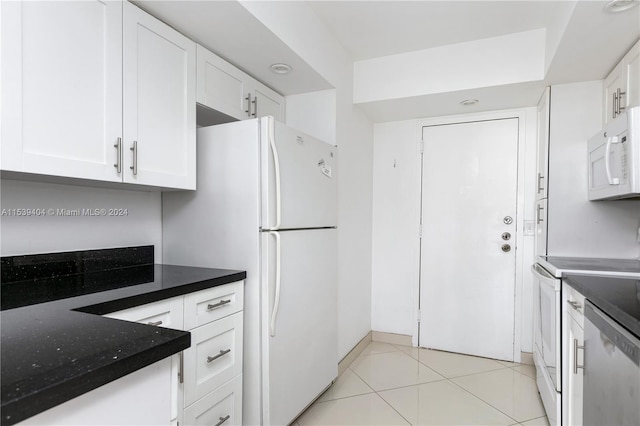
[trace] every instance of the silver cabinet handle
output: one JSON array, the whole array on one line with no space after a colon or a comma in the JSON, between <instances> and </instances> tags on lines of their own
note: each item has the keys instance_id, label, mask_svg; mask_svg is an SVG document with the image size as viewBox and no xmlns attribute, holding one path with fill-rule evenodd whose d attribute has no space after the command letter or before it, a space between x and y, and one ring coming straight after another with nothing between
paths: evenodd
<instances>
[{"instance_id":1,"label":"silver cabinet handle","mask_svg":"<svg viewBox=\"0 0 640 426\"><path fill-rule=\"evenodd\" d=\"M219 422L214 426L219 426L223 424L225 422L230 418L230 415L228 415L224 417L219 417Z\"/></svg>"},{"instance_id":2,"label":"silver cabinet handle","mask_svg":"<svg viewBox=\"0 0 640 426\"><path fill-rule=\"evenodd\" d=\"M542 205L538 205L537 208L536 216L536 220L537 224L539 224L544 221L542 218L541 211L545 210L544 209L544 207Z\"/></svg>"},{"instance_id":3,"label":"silver cabinet handle","mask_svg":"<svg viewBox=\"0 0 640 426\"><path fill-rule=\"evenodd\" d=\"M584 365L580 366L578 363L577 358L577 354L579 349L584 349L584 345L582 346L578 345L578 340L574 339L574 367L573 371L575 375L576 374L578 373L578 369L584 369Z\"/></svg>"},{"instance_id":4,"label":"silver cabinet handle","mask_svg":"<svg viewBox=\"0 0 640 426\"><path fill-rule=\"evenodd\" d=\"M157 326L161 325L164 322L160 320L160 321L153 322L149 322L147 323L148 325Z\"/></svg>"},{"instance_id":5,"label":"silver cabinet handle","mask_svg":"<svg viewBox=\"0 0 640 426\"><path fill-rule=\"evenodd\" d=\"M216 355L212 357L211 356L207 356L207 363L210 363L223 356L231 352L231 349L228 349L224 350L220 350L219 354Z\"/></svg>"},{"instance_id":6,"label":"silver cabinet handle","mask_svg":"<svg viewBox=\"0 0 640 426\"><path fill-rule=\"evenodd\" d=\"M184 383L184 351L179 352L179 368L178 373L179 383Z\"/></svg>"},{"instance_id":7,"label":"silver cabinet handle","mask_svg":"<svg viewBox=\"0 0 640 426\"><path fill-rule=\"evenodd\" d=\"M621 90L619 87L616 92L617 96L616 98L617 100L617 113L618 115L622 113L622 111L626 109L627 108L621 105L622 96L626 95L626 92L621 91Z\"/></svg>"},{"instance_id":8,"label":"silver cabinet handle","mask_svg":"<svg viewBox=\"0 0 640 426\"><path fill-rule=\"evenodd\" d=\"M122 138L118 136L116 144L114 144L115 149L116 148L117 152L116 163L113 165L116 169L118 174L120 174L122 169Z\"/></svg>"},{"instance_id":9,"label":"silver cabinet handle","mask_svg":"<svg viewBox=\"0 0 640 426\"><path fill-rule=\"evenodd\" d=\"M222 300L219 302L215 304L208 304L207 306L207 310L212 310L223 306L230 303L232 301L229 299L227 300Z\"/></svg>"},{"instance_id":10,"label":"silver cabinet handle","mask_svg":"<svg viewBox=\"0 0 640 426\"><path fill-rule=\"evenodd\" d=\"M255 95L252 103L254 106L253 110L253 114L250 114L254 117L257 117L257 98Z\"/></svg>"},{"instance_id":11,"label":"silver cabinet handle","mask_svg":"<svg viewBox=\"0 0 640 426\"><path fill-rule=\"evenodd\" d=\"M582 306L577 302L575 301L569 301L568 299L567 303L574 309L579 312Z\"/></svg>"},{"instance_id":12,"label":"silver cabinet handle","mask_svg":"<svg viewBox=\"0 0 640 426\"><path fill-rule=\"evenodd\" d=\"M250 118L251 116L251 103L252 105L251 97L251 93L248 93L246 98L245 99L247 102L247 108L245 111Z\"/></svg>"},{"instance_id":13,"label":"silver cabinet handle","mask_svg":"<svg viewBox=\"0 0 640 426\"><path fill-rule=\"evenodd\" d=\"M541 186L541 182L544 177L541 173L538 173L538 184L537 193L540 194L544 189L545 188Z\"/></svg>"},{"instance_id":14,"label":"silver cabinet handle","mask_svg":"<svg viewBox=\"0 0 640 426\"><path fill-rule=\"evenodd\" d=\"M615 91L612 96L613 96L612 107L612 118L616 118L618 108L617 107L617 94Z\"/></svg>"},{"instance_id":15,"label":"silver cabinet handle","mask_svg":"<svg viewBox=\"0 0 640 426\"><path fill-rule=\"evenodd\" d=\"M133 153L132 166L129 168L133 171L133 175L137 175L138 168L137 163L137 157L138 153L137 146L137 141L133 141L133 145L130 149Z\"/></svg>"}]
</instances>

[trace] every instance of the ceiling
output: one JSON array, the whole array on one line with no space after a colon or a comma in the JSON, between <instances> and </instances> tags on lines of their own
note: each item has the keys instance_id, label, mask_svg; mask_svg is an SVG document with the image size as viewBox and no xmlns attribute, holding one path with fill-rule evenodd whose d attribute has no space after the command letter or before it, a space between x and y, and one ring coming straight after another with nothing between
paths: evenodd
<instances>
[{"instance_id":1,"label":"ceiling","mask_svg":"<svg viewBox=\"0 0 640 426\"><path fill-rule=\"evenodd\" d=\"M492 37L552 26L556 15L563 7L563 1L310 1L308 3L342 43L356 61Z\"/></svg>"},{"instance_id":2,"label":"ceiling","mask_svg":"<svg viewBox=\"0 0 640 426\"><path fill-rule=\"evenodd\" d=\"M359 104L374 122L395 120L535 105L545 85L602 79L640 36L640 6L620 14L603 13L603 7L608 1L594 0L523 0L361 1L306 1L308 5L355 61L365 60L512 34L540 28L546 28L547 50L546 76L539 81L530 81L492 88L486 87L459 92ZM169 1L133 0L136 4L282 94L289 95L331 88L330 84L290 48L236 1L211 1L173 0ZM295 72L285 76L274 74L268 67L277 61L291 64ZM481 99L480 104L465 108L458 104L464 97Z\"/></svg>"}]
</instances>

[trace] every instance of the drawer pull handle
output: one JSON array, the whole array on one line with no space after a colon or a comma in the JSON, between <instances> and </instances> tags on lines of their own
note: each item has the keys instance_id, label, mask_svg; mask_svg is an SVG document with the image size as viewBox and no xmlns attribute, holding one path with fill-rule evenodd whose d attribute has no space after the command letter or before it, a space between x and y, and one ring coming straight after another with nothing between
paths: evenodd
<instances>
[{"instance_id":1,"label":"drawer pull handle","mask_svg":"<svg viewBox=\"0 0 640 426\"><path fill-rule=\"evenodd\" d=\"M224 417L219 417L219 421L220 420L215 426L220 426L230 418L230 415L228 415Z\"/></svg>"},{"instance_id":2,"label":"drawer pull handle","mask_svg":"<svg viewBox=\"0 0 640 426\"><path fill-rule=\"evenodd\" d=\"M160 321L153 322L149 322L146 324L153 326L158 326L162 324L164 322L160 320Z\"/></svg>"},{"instance_id":3,"label":"drawer pull handle","mask_svg":"<svg viewBox=\"0 0 640 426\"><path fill-rule=\"evenodd\" d=\"M220 350L219 354L216 355L212 357L210 356L207 357L207 363L210 363L223 356L231 352L231 349L226 349L228 350Z\"/></svg>"},{"instance_id":4,"label":"drawer pull handle","mask_svg":"<svg viewBox=\"0 0 640 426\"><path fill-rule=\"evenodd\" d=\"M230 298L229 300L222 300L219 302L215 304L208 304L207 306L207 310L212 310L223 306L231 302Z\"/></svg>"},{"instance_id":5,"label":"drawer pull handle","mask_svg":"<svg viewBox=\"0 0 640 426\"><path fill-rule=\"evenodd\" d=\"M577 339L574 339L574 345L573 349L574 363L573 373L576 375L578 374L578 369L583 369L584 371L584 365L580 366L579 364L578 366L578 350L580 349L584 350L584 345L579 345Z\"/></svg>"},{"instance_id":6,"label":"drawer pull handle","mask_svg":"<svg viewBox=\"0 0 640 426\"><path fill-rule=\"evenodd\" d=\"M567 303L573 308L577 311L580 311L581 307L582 307L578 302L574 301L569 301L568 299Z\"/></svg>"}]
</instances>

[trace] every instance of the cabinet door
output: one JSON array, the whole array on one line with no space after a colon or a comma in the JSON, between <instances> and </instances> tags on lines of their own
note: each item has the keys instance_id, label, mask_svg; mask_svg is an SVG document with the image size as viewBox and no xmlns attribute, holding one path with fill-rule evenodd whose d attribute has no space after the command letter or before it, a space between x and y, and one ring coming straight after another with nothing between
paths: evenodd
<instances>
[{"instance_id":1,"label":"cabinet door","mask_svg":"<svg viewBox=\"0 0 640 426\"><path fill-rule=\"evenodd\" d=\"M548 180L548 164L549 142L550 108L550 87L547 87L537 106L538 133L537 142L537 172L536 195L536 199L547 198Z\"/></svg>"},{"instance_id":2,"label":"cabinet door","mask_svg":"<svg viewBox=\"0 0 640 426\"><path fill-rule=\"evenodd\" d=\"M242 425L242 375L240 375L205 396L201 399L184 410L184 424L189 426L194 425L210 426L217 425L223 426Z\"/></svg>"},{"instance_id":3,"label":"cabinet door","mask_svg":"<svg viewBox=\"0 0 640 426\"><path fill-rule=\"evenodd\" d=\"M562 410L566 413L564 425L582 425L583 391L583 361L584 353L583 349L584 341L584 331L573 317L568 316L567 321L566 335L567 347L567 362L565 366L567 379L567 384L563 391L565 394L565 406Z\"/></svg>"},{"instance_id":4,"label":"cabinet door","mask_svg":"<svg viewBox=\"0 0 640 426\"><path fill-rule=\"evenodd\" d=\"M605 124L612 120L617 116L616 107L616 103L617 91L623 87L621 66L619 63L604 81L603 96L604 100L603 111L603 120Z\"/></svg>"},{"instance_id":5,"label":"cabinet door","mask_svg":"<svg viewBox=\"0 0 640 426\"><path fill-rule=\"evenodd\" d=\"M547 232L548 228L547 224L548 212L547 214L548 203L548 199L541 199L536 202L535 236L536 234L535 246L535 254L538 256L545 256L547 253Z\"/></svg>"},{"instance_id":6,"label":"cabinet door","mask_svg":"<svg viewBox=\"0 0 640 426\"><path fill-rule=\"evenodd\" d=\"M147 324L157 326L182 330L184 325L183 316L183 297L179 296L173 298L147 304L119 311L104 315L105 317Z\"/></svg>"},{"instance_id":7,"label":"cabinet door","mask_svg":"<svg viewBox=\"0 0 640 426\"><path fill-rule=\"evenodd\" d=\"M249 98L250 87L252 80L248 75L198 44L197 49L197 102L201 104L239 120L251 118Z\"/></svg>"},{"instance_id":8,"label":"cabinet door","mask_svg":"<svg viewBox=\"0 0 640 426\"><path fill-rule=\"evenodd\" d=\"M253 93L254 98L253 99L252 112L253 116L261 117L268 116L273 116L277 121L284 122L285 119L284 114L284 98L260 82L255 81Z\"/></svg>"},{"instance_id":9,"label":"cabinet door","mask_svg":"<svg viewBox=\"0 0 640 426\"><path fill-rule=\"evenodd\" d=\"M243 346L242 341L243 313L240 312L196 328L191 331L192 338L191 347L184 351L184 405L187 407L205 395L236 376L242 374Z\"/></svg>"},{"instance_id":10,"label":"cabinet door","mask_svg":"<svg viewBox=\"0 0 640 426\"><path fill-rule=\"evenodd\" d=\"M121 178L114 166L117 160L117 149L113 146L122 135L122 3L117 1L23 2L2 2L2 48L2 128L1 169L7 170L119 182Z\"/></svg>"},{"instance_id":11,"label":"cabinet door","mask_svg":"<svg viewBox=\"0 0 640 426\"><path fill-rule=\"evenodd\" d=\"M124 182L173 188L195 189L195 43L173 29L129 3L124 2L124 65Z\"/></svg>"},{"instance_id":12,"label":"cabinet door","mask_svg":"<svg viewBox=\"0 0 640 426\"><path fill-rule=\"evenodd\" d=\"M624 69L623 73L626 81L626 85L624 89L625 95L622 99L622 106L628 108L640 105L640 41L638 41L630 51L624 57L622 62Z\"/></svg>"}]
</instances>

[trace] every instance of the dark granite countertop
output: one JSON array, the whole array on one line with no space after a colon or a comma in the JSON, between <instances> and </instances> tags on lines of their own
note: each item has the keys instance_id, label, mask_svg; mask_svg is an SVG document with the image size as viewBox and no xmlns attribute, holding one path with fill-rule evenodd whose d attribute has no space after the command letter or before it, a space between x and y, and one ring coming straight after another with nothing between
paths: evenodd
<instances>
[{"instance_id":1,"label":"dark granite countertop","mask_svg":"<svg viewBox=\"0 0 640 426\"><path fill-rule=\"evenodd\" d=\"M567 274L563 277L563 281L582 294L596 306L612 318L637 337L640 338L640 278L631 277L629 278L605 276L592 276Z\"/></svg>"},{"instance_id":2,"label":"dark granite countertop","mask_svg":"<svg viewBox=\"0 0 640 426\"><path fill-rule=\"evenodd\" d=\"M19 256L2 259L1 301L3 310L0 314L1 334L1 425L11 425L188 348L190 344L190 333L182 331L106 318L101 315L245 279L247 273L239 271L153 264L153 246L128 249L116 249L42 255Z\"/></svg>"}]
</instances>

